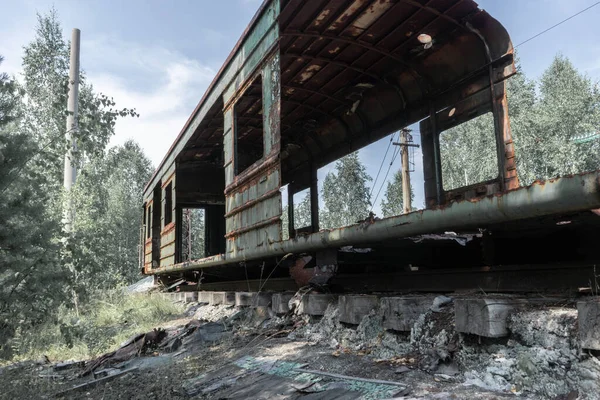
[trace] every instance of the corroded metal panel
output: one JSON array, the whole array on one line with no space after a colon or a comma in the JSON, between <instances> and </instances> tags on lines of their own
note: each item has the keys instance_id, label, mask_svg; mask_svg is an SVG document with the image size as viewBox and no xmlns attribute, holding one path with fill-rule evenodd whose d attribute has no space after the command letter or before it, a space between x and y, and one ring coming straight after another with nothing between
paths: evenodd
<instances>
[{"instance_id":1,"label":"corroded metal panel","mask_svg":"<svg viewBox=\"0 0 600 400\"><path fill-rule=\"evenodd\" d=\"M245 32L243 39L236 47L215 79L182 130L169 152L144 190L148 192L156 183L160 177L169 166L174 164L176 158L219 97L229 100L232 94L238 89L240 84L246 80L263 61L266 53L275 46L279 37L279 29L277 22L280 10L280 0L272 0L257 16L257 20L251 23L252 28ZM228 90L229 96L223 94Z\"/></svg>"},{"instance_id":2,"label":"corroded metal panel","mask_svg":"<svg viewBox=\"0 0 600 400\"><path fill-rule=\"evenodd\" d=\"M266 64L263 71L263 106L266 111L264 126L265 131L264 140L264 148L265 154L269 154L280 151L280 128L281 112L280 101L281 97L280 70L280 56L277 51Z\"/></svg>"},{"instance_id":3,"label":"corroded metal panel","mask_svg":"<svg viewBox=\"0 0 600 400\"><path fill-rule=\"evenodd\" d=\"M270 243L264 239L261 243L257 237L261 234L267 236L270 232L261 232L254 237L255 242L264 244L238 253L234 257L228 255L226 262L230 263L276 256L282 256L288 253L296 254L330 248L339 248L346 245L374 243L385 240L409 237L435 232L443 232L449 230L467 230L477 228L484 228L491 225L552 215L562 215L587 210L595 211L600 208L600 170L594 172L536 182L529 186L520 188L503 193L471 200L453 201L445 206L422 210L370 222L365 222L345 227L326 230L284 241ZM171 268L160 269L156 272L178 271L191 270L223 264L223 259L206 259L196 262L177 265Z\"/></svg>"},{"instance_id":4,"label":"corroded metal panel","mask_svg":"<svg viewBox=\"0 0 600 400\"><path fill-rule=\"evenodd\" d=\"M145 240L144 249L144 268L146 273L149 273L151 268L152 260L152 239L150 238Z\"/></svg>"},{"instance_id":5,"label":"corroded metal panel","mask_svg":"<svg viewBox=\"0 0 600 400\"><path fill-rule=\"evenodd\" d=\"M175 264L176 234L176 177L175 172L172 172L163 178L161 201L162 210L160 223L162 228L160 236L160 266L167 266ZM170 201L171 207L168 211L166 208L167 202L167 186L171 185ZM165 224L166 213L171 213L171 221Z\"/></svg>"},{"instance_id":6,"label":"corroded metal panel","mask_svg":"<svg viewBox=\"0 0 600 400\"><path fill-rule=\"evenodd\" d=\"M230 105L224 112L224 125L223 146L224 158L225 180L225 184L231 183L234 178L234 164L233 160L234 148L234 139L233 134L234 116L233 105Z\"/></svg>"},{"instance_id":7,"label":"corroded metal panel","mask_svg":"<svg viewBox=\"0 0 600 400\"><path fill-rule=\"evenodd\" d=\"M161 258L160 266L166 266L172 264L175 260L170 260L170 264L168 262L171 257L175 255L175 224L171 222L161 233L161 239L160 260Z\"/></svg>"},{"instance_id":8,"label":"corroded metal panel","mask_svg":"<svg viewBox=\"0 0 600 400\"><path fill-rule=\"evenodd\" d=\"M235 155L233 149L235 130L232 106L225 111L224 146L226 177L226 257L243 257L244 252L281 240L281 196L280 192L281 182L280 147L280 108L281 104L279 54L276 52L268 58L258 73L262 73L263 111L263 142L264 156L261 161L234 177L233 168ZM234 99L241 94L236 93Z\"/></svg>"},{"instance_id":9,"label":"corroded metal panel","mask_svg":"<svg viewBox=\"0 0 600 400\"><path fill-rule=\"evenodd\" d=\"M233 63L230 66L231 69L236 68L236 73L224 93L224 98L226 102L237 94L257 68L264 62L265 56L276 42L279 35L279 30L276 23L276 18L279 13L279 1L274 1L250 34L242 47Z\"/></svg>"}]
</instances>

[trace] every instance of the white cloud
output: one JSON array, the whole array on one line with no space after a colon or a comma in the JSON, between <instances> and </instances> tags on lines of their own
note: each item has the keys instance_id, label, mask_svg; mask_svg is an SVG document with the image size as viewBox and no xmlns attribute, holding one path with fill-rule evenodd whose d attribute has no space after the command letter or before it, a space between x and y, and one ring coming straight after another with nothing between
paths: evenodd
<instances>
[{"instance_id":1,"label":"white cloud","mask_svg":"<svg viewBox=\"0 0 600 400\"><path fill-rule=\"evenodd\" d=\"M85 50L88 63L82 65L87 72L88 79L94 86L95 90L114 98L118 107L134 108L140 114L140 118L122 118L116 124L116 134L111 141L111 145L118 145L131 138L139 143L156 167L164 156L177 136L215 74L212 68L194 60L161 47L147 47L106 38L95 39L89 41L82 49L82 56Z\"/></svg>"}]
</instances>

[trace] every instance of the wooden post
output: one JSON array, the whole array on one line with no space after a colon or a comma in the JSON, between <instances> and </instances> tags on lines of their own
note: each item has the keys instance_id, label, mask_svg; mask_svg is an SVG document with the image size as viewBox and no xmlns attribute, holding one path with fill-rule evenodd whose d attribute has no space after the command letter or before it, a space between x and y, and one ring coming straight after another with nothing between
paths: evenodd
<instances>
[{"instance_id":1,"label":"wooden post","mask_svg":"<svg viewBox=\"0 0 600 400\"><path fill-rule=\"evenodd\" d=\"M403 201L403 213L408 213L412 210L411 203L411 188L410 181L409 162L408 158L409 154L408 145L408 133L409 133L407 129L402 129L401 134L400 140L401 146L402 170L402 179Z\"/></svg>"},{"instance_id":2,"label":"wooden post","mask_svg":"<svg viewBox=\"0 0 600 400\"><path fill-rule=\"evenodd\" d=\"M402 160L402 187L403 209L404 214L411 212L412 208L411 201L411 188L410 177L409 154L408 147L421 147L418 145L414 144L409 141L410 130L405 128L401 130L400 138L400 142L394 142L391 144L399 146Z\"/></svg>"}]
</instances>

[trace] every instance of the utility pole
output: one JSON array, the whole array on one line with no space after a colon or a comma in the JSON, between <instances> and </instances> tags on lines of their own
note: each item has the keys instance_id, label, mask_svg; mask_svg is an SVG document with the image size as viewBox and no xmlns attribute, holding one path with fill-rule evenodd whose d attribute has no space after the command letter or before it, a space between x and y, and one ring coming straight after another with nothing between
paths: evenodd
<instances>
[{"instance_id":1,"label":"utility pole","mask_svg":"<svg viewBox=\"0 0 600 400\"><path fill-rule=\"evenodd\" d=\"M69 85L68 101L67 105L66 140L69 144L65 155L64 166L64 187L66 194L66 201L63 215L65 232L71 232L75 212L70 192L73 185L76 179L76 167L74 163L74 153L77 149L76 139L75 139L78 128L78 96L79 82L80 60L80 30L75 28L72 32L70 59Z\"/></svg>"},{"instance_id":2,"label":"utility pole","mask_svg":"<svg viewBox=\"0 0 600 400\"><path fill-rule=\"evenodd\" d=\"M412 211L411 198L410 168L409 165L409 147L419 147L419 145L414 144L409 140L410 134L410 130L406 128L403 128L400 133L400 143L395 142L392 144L401 146L402 173L403 209L403 213L408 213Z\"/></svg>"}]
</instances>

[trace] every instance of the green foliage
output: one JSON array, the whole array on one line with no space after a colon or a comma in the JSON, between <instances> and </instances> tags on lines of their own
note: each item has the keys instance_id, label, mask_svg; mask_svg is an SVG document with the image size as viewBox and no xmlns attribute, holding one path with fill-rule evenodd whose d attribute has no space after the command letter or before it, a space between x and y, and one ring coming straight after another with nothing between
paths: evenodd
<instances>
[{"instance_id":1,"label":"green foliage","mask_svg":"<svg viewBox=\"0 0 600 400\"><path fill-rule=\"evenodd\" d=\"M70 307L60 306L55 314L37 327L34 335L27 332L25 327L19 327L11 344L18 359L38 359L46 354L51 360L82 359L96 356L115 349L124 341L134 335L147 332L171 319L180 315L183 311L181 306L159 296L151 296L146 294L126 295L119 289L109 291L95 292L91 295L90 300L82 306L79 315Z\"/></svg>"},{"instance_id":2,"label":"green foliage","mask_svg":"<svg viewBox=\"0 0 600 400\"><path fill-rule=\"evenodd\" d=\"M22 160L31 158L37 150L37 145L28 134L24 133L20 121L20 97L13 83L4 73L0 78L0 224L0 304L0 355L9 354L11 350L6 341L16 333L17 323L21 323L21 329L28 329L53 310L62 299L67 278L59 261L59 245L54 235L60 226L58 215L45 206L53 201L49 194L42 188L44 180L39 171L31 168L23 168Z\"/></svg>"},{"instance_id":3,"label":"green foliage","mask_svg":"<svg viewBox=\"0 0 600 400\"><path fill-rule=\"evenodd\" d=\"M82 173L72 196L79 207L73 236L65 240L61 221L63 201L62 176L65 150L69 144L65 141L69 46L63 37L56 13L53 9L46 15L39 15L35 39L24 48L22 85L0 72L0 225L2 229L0 233L0 357L10 357L15 345L53 319L61 306L79 313L78 302L91 290L131 281L139 276L137 265L137 250L141 217L141 191L150 174L151 166L139 147L132 142L106 153L105 149L113 133L117 118L137 114L131 109L116 109L111 97L95 93L82 72L79 101L79 130L73 132L79 147L75 161Z\"/></svg>"},{"instance_id":4,"label":"green foliage","mask_svg":"<svg viewBox=\"0 0 600 400\"><path fill-rule=\"evenodd\" d=\"M498 176L498 168L493 116L490 112L441 133L440 138L440 154L442 165L442 176L444 189L449 190L492 179Z\"/></svg>"},{"instance_id":5,"label":"green foliage","mask_svg":"<svg viewBox=\"0 0 600 400\"><path fill-rule=\"evenodd\" d=\"M575 138L598 132L600 125L600 92L597 85L586 76L580 73L566 57L558 55L537 82L530 80L519 70L517 75L508 80L507 86L510 121L515 145L518 175L522 185L528 185L536 180L599 169L600 165L600 140L577 142ZM448 189L483 181L498 176L492 117L481 117L443 133L440 138L444 187Z\"/></svg>"},{"instance_id":6,"label":"green foliage","mask_svg":"<svg viewBox=\"0 0 600 400\"><path fill-rule=\"evenodd\" d=\"M542 76L539 82L539 96L533 106L529 109L530 129L524 132L516 132L515 139L518 157L523 157L527 167L519 170L521 179L526 185L536 179L543 179L595 169L599 167L599 141L578 144L574 141L575 137L597 132L600 126L600 95L597 85L593 84L590 79L577 71L569 60L559 54Z\"/></svg>"},{"instance_id":7,"label":"green foliage","mask_svg":"<svg viewBox=\"0 0 600 400\"><path fill-rule=\"evenodd\" d=\"M37 158L37 163L48 176L48 183L52 186L52 190L60 190L62 178L65 151L70 144L65 140L68 89L70 44L63 39L63 33L58 20L57 12L53 9L46 15L37 14L38 22L35 39L24 48L23 67L23 84L22 88L27 95L24 99L23 127L43 146L43 154ZM106 95L95 93L92 86L87 81L85 73L81 70L80 79L78 110L78 129L72 132L77 142L78 151L74 155L76 163L81 164L87 159L101 156L114 132L117 117L137 115L134 109L114 109L115 102Z\"/></svg>"},{"instance_id":8,"label":"green foliage","mask_svg":"<svg viewBox=\"0 0 600 400\"><path fill-rule=\"evenodd\" d=\"M74 228L69 247L74 268L77 273L77 291L82 293L89 289L114 287L120 284L129 284L141 277L138 265L138 246L140 242L140 228L143 212L141 205L143 187L150 177L152 170L151 163L136 142L128 141L124 145L113 148L102 158L98 158L84 166L74 189L73 198L77 211L74 223Z\"/></svg>"},{"instance_id":9,"label":"green foliage","mask_svg":"<svg viewBox=\"0 0 600 400\"><path fill-rule=\"evenodd\" d=\"M372 179L367 173L364 165L360 162L357 151L344 157L335 163L335 170L326 175L322 191L322 196L324 203L324 209L320 216L320 224L322 228L331 228L351 225L367 217L371 206L369 198L369 189L367 185Z\"/></svg>"},{"instance_id":10,"label":"green foliage","mask_svg":"<svg viewBox=\"0 0 600 400\"><path fill-rule=\"evenodd\" d=\"M394 175L392 181L387 183L385 194L381 202L381 208L384 217L388 217L403 214L403 200L402 173L399 169ZM414 193L411 187L411 200L414 200Z\"/></svg>"},{"instance_id":11,"label":"green foliage","mask_svg":"<svg viewBox=\"0 0 600 400\"><path fill-rule=\"evenodd\" d=\"M311 218L310 193L307 189L306 193L300 202L294 205L294 229L298 229L306 227L310 227L312 223Z\"/></svg>"},{"instance_id":12,"label":"green foliage","mask_svg":"<svg viewBox=\"0 0 600 400\"><path fill-rule=\"evenodd\" d=\"M288 211L289 209L287 205L286 205L282 207L281 222L282 236L282 240L288 240L289 238L289 218Z\"/></svg>"},{"instance_id":13,"label":"green foliage","mask_svg":"<svg viewBox=\"0 0 600 400\"><path fill-rule=\"evenodd\" d=\"M182 215L182 233L183 237L182 244L183 260L194 260L202 258L205 256L205 214L203 209L184 209Z\"/></svg>"}]
</instances>

